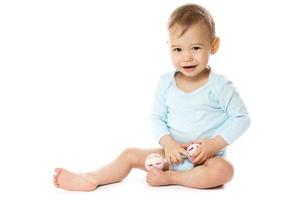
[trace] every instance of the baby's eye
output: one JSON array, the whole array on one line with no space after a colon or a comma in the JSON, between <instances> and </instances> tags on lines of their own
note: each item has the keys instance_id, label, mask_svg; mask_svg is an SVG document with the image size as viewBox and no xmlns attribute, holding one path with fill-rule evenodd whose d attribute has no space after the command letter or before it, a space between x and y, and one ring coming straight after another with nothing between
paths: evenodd
<instances>
[{"instance_id":1,"label":"baby's eye","mask_svg":"<svg viewBox=\"0 0 300 200\"><path fill-rule=\"evenodd\" d=\"M173 51L177 52L181 52L183 50L180 48L174 48Z\"/></svg>"},{"instance_id":2,"label":"baby's eye","mask_svg":"<svg viewBox=\"0 0 300 200\"><path fill-rule=\"evenodd\" d=\"M194 47L192 49L195 51L202 49L199 47Z\"/></svg>"}]
</instances>

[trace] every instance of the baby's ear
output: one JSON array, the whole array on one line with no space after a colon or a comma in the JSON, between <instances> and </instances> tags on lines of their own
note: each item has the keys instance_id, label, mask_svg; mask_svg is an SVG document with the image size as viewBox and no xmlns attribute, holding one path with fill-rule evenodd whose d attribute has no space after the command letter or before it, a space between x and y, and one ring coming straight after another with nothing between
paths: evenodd
<instances>
[{"instance_id":1,"label":"baby's ear","mask_svg":"<svg viewBox=\"0 0 300 200\"><path fill-rule=\"evenodd\" d=\"M211 54L214 54L218 51L220 43L220 38L219 37L215 37L212 42L211 45Z\"/></svg>"}]
</instances>

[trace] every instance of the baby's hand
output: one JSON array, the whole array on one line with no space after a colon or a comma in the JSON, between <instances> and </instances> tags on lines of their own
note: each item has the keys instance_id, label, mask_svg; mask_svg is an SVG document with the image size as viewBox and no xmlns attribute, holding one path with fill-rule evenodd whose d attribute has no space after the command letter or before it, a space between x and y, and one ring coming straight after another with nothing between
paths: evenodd
<instances>
[{"instance_id":1,"label":"baby's hand","mask_svg":"<svg viewBox=\"0 0 300 200\"><path fill-rule=\"evenodd\" d=\"M165 155L166 159L169 164L170 167L173 163L177 164L181 163L183 160L182 156L188 156L188 155L185 149L179 144L175 142L169 144L164 147Z\"/></svg>"},{"instance_id":2,"label":"baby's hand","mask_svg":"<svg viewBox=\"0 0 300 200\"><path fill-rule=\"evenodd\" d=\"M186 149L192 144L197 142L189 142L191 143L187 143L181 144L181 148L182 146L185 150Z\"/></svg>"},{"instance_id":3,"label":"baby's hand","mask_svg":"<svg viewBox=\"0 0 300 200\"><path fill-rule=\"evenodd\" d=\"M190 156L191 160L194 164L202 164L209 159L215 156L219 149L218 148L215 143L213 139L207 139L203 140L199 140L193 143L197 143L200 145L194 153Z\"/></svg>"},{"instance_id":4,"label":"baby's hand","mask_svg":"<svg viewBox=\"0 0 300 200\"><path fill-rule=\"evenodd\" d=\"M211 139L204 139L191 142L193 143L183 144L182 146L183 148L187 148L190 144L194 143L199 144L199 148L198 146L196 150L191 156L190 154L190 160L195 164L202 164L209 159L215 156L217 153L219 151L228 145L224 139L220 136L216 136L215 138Z\"/></svg>"}]
</instances>

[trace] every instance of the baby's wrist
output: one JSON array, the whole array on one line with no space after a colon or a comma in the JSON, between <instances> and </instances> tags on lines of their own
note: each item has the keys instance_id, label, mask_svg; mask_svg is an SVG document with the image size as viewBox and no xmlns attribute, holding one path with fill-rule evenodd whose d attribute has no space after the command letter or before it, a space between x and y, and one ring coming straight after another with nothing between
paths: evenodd
<instances>
[{"instance_id":1,"label":"baby's wrist","mask_svg":"<svg viewBox=\"0 0 300 200\"><path fill-rule=\"evenodd\" d=\"M160 142L159 142L162 147L164 148L172 145L176 145L177 143L172 137L171 135L167 135L163 136L160 140Z\"/></svg>"},{"instance_id":2,"label":"baby's wrist","mask_svg":"<svg viewBox=\"0 0 300 200\"><path fill-rule=\"evenodd\" d=\"M228 145L224 139L220 136L219 135L217 136L216 137L211 140L213 140L217 151L218 151L224 148Z\"/></svg>"}]
</instances>

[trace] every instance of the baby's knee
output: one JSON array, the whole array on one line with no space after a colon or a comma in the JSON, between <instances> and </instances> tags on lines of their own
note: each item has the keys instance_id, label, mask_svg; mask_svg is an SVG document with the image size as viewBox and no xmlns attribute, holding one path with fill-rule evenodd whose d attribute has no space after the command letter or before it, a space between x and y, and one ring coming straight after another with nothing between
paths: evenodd
<instances>
[{"instance_id":1,"label":"baby's knee","mask_svg":"<svg viewBox=\"0 0 300 200\"><path fill-rule=\"evenodd\" d=\"M127 162L130 162L132 164L137 162L138 160L139 149L137 148L127 148L120 154L119 159L121 159Z\"/></svg>"},{"instance_id":2,"label":"baby's knee","mask_svg":"<svg viewBox=\"0 0 300 200\"><path fill-rule=\"evenodd\" d=\"M230 181L233 177L234 173L234 169L232 165L230 163L226 162L219 162L221 163L216 163L213 168L211 172L213 173L215 177L216 177L224 184Z\"/></svg>"}]
</instances>

